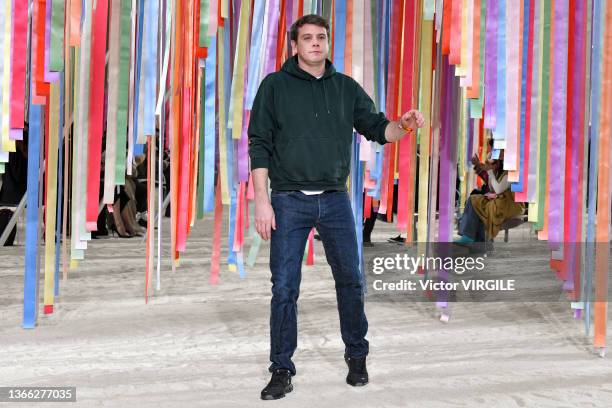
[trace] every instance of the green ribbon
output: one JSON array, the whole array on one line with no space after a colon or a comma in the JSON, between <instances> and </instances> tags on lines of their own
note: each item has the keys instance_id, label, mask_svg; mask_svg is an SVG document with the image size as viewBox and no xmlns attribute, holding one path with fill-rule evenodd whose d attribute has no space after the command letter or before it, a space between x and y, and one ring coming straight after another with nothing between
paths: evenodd
<instances>
[{"instance_id":1,"label":"green ribbon","mask_svg":"<svg viewBox=\"0 0 612 408\"><path fill-rule=\"evenodd\" d=\"M202 76L200 82L200 115L199 138L198 168L197 197L197 219L203 219L204 215L204 184L205 162L205 131L204 133L205 125L205 102L206 98L205 79L205 70L201 68L202 72Z\"/></svg>"},{"instance_id":2,"label":"green ribbon","mask_svg":"<svg viewBox=\"0 0 612 408\"><path fill-rule=\"evenodd\" d=\"M117 115L117 144L116 149L115 182L116 185L125 185L126 161L127 149L126 149L128 110L129 67L130 61L131 20L131 15L132 1L122 0L121 7L120 41L121 45L120 52L120 64L119 85Z\"/></svg>"},{"instance_id":3,"label":"green ribbon","mask_svg":"<svg viewBox=\"0 0 612 408\"><path fill-rule=\"evenodd\" d=\"M209 0L200 0L200 20L199 43L198 41L199 47L209 47L209 39L207 35L210 9L210 4Z\"/></svg>"},{"instance_id":4,"label":"green ribbon","mask_svg":"<svg viewBox=\"0 0 612 408\"><path fill-rule=\"evenodd\" d=\"M484 65L485 59L486 19L486 0L481 1L480 35L479 39L480 41L479 45L480 49L480 84L479 97L476 99L469 99L470 103L470 112L471 118L483 119L482 110L484 102L484 72L485 70Z\"/></svg>"},{"instance_id":5,"label":"green ribbon","mask_svg":"<svg viewBox=\"0 0 612 408\"><path fill-rule=\"evenodd\" d=\"M540 147L540 158L538 174L538 216L535 225L535 230L543 230L544 217L546 194L547 156L548 124L548 116L550 101L550 87L549 83L550 75L550 64L551 8L551 0L544 0L543 44L543 55L541 63L542 86L541 105Z\"/></svg>"},{"instance_id":6,"label":"green ribbon","mask_svg":"<svg viewBox=\"0 0 612 408\"><path fill-rule=\"evenodd\" d=\"M64 31L65 9L65 5L64 0L53 0L52 3L51 30L49 62L49 71L63 71L64 67L64 57L63 53L64 49Z\"/></svg>"}]
</instances>

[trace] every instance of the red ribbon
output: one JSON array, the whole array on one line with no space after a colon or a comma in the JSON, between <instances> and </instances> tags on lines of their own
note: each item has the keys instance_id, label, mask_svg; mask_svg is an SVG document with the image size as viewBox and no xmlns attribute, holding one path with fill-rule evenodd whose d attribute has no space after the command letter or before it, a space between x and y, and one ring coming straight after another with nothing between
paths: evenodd
<instances>
[{"instance_id":1,"label":"red ribbon","mask_svg":"<svg viewBox=\"0 0 612 408\"><path fill-rule=\"evenodd\" d=\"M86 223L88 231L97 231L97 225L100 187L101 155L104 105L105 91L106 46L108 10L108 0L97 0L92 16L92 37L90 71L89 120L88 165L88 175L86 209Z\"/></svg>"},{"instance_id":2,"label":"red ribbon","mask_svg":"<svg viewBox=\"0 0 612 408\"><path fill-rule=\"evenodd\" d=\"M12 48L12 59L11 63L12 71L10 95L10 128L18 128L23 129L24 125L25 99L26 65L27 26L28 20L28 2L21 0L13 0ZM44 56L44 33L43 40L41 44ZM43 34L44 32L44 21L43 23Z\"/></svg>"}]
</instances>

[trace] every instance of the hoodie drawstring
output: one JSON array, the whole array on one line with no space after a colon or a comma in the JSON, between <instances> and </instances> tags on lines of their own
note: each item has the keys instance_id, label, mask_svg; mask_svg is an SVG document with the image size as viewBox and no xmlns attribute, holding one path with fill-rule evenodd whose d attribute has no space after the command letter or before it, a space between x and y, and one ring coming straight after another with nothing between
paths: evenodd
<instances>
[{"instance_id":1,"label":"hoodie drawstring","mask_svg":"<svg viewBox=\"0 0 612 408\"><path fill-rule=\"evenodd\" d=\"M329 104L327 98L326 90L325 81L326 80L322 79L323 84L323 88L324 98L327 112L328 114L332 113L330 111Z\"/></svg>"},{"instance_id":2,"label":"hoodie drawstring","mask_svg":"<svg viewBox=\"0 0 612 408\"><path fill-rule=\"evenodd\" d=\"M299 67L298 56L296 55L286 60L281 69L283 71L287 74L300 79L310 81L311 85L313 112L315 118L318 118L318 112L321 108L316 104L317 94L313 81L316 80L314 76L307 72L306 72ZM336 71L331 61L326 60L325 69L323 77L319 79L324 82L322 84L326 111L329 116L331 113L330 101L328 99L325 80L333 77Z\"/></svg>"},{"instance_id":3,"label":"hoodie drawstring","mask_svg":"<svg viewBox=\"0 0 612 408\"><path fill-rule=\"evenodd\" d=\"M326 88L324 79L321 79L322 82L325 105L325 108L327 112L327 114L331 114L329 103L327 97ZM318 117L317 107L316 106L315 97L314 80L310 80L311 85L312 97L313 106L313 110L316 118Z\"/></svg>"},{"instance_id":4,"label":"hoodie drawstring","mask_svg":"<svg viewBox=\"0 0 612 408\"><path fill-rule=\"evenodd\" d=\"M310 81L311 85L312 97L313 111L316 119L318 117L318 113L316 108L315 97L315 93L313 80Z\"/></svg>"}]
</instances>

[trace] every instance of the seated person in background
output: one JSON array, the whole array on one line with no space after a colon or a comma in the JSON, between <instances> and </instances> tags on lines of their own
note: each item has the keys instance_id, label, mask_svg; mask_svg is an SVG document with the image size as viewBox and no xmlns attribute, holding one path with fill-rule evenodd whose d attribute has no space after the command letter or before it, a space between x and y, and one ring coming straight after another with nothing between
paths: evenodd
<instances>
[{"instance_id":1,"label":"seated person in background","mask_svg":"<svg viewBox=\"0 0 612 408\"><path fill-rule=\"evenodd\" d=\"M111 230L119 235L119 237L126 238L144 235L145 231L143 227L138 224L136 217L139 207L144 204L146 207L146 186L144 187L145 195L144 200L139 186L138 175L138 165L144 160L144 156L136 156L132 165L132 176L126 175L124 185L120 186L119 193L115 192L115 199L113 212L111 220Z\"/></svg>"},{"instance_id":2,"label":"seated person in background","mask_svg":"<svg viewBox=\"0 0 612 408\"><path fill-rule=\"evenodd\" d=\"M498 160L489 160L482 165L482 170L486 171L488 178L488 186L491 191L484 194L474 194L469 197L459 224L459 234L461 238L456 243L482 242L494 239L499 232L504 221L523 213L525 204L514 202L514 194L510 189L506 171L503 170L503 150Z\"/></svg>"}]
</instances>

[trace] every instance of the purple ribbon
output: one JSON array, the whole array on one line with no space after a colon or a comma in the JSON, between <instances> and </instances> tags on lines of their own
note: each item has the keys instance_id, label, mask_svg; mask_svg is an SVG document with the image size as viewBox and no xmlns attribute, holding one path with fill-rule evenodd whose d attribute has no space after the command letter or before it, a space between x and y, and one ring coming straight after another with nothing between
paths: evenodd
<instances>
[{"instance_id":1,"label":"purple ribbon","mask_svg":"<svg viewBox=\"0 0 612 408\"><path fill-rule=\"evenodd\" d=\"M287 0L286 3L285 11L286 25L287 31L293 23L293 17L294 19L293 10L294 9L293 4L294 4L293 0Z\"/></svg>"},{"instance_id":2,"label":"purple ribbon","mask_svg":"<svg viewBox=\"0 0 612 408\"><path fill-rule=\"evenodd\" d=\"M237 150L238 182L248 182L249 176L249 169L248 146L248 137L247 133L248 125L248 120L243 120L242 132L241 137L237 143ZM247 111L243 109L243 113L246 119Z\"/></svg>"},{"instance_id":3,"label":"purple ribbon","mask_svg":"<svg viewBox=\"0 0 612 408\"><path fill-rule=\"evenodd\" d=\"M549 220L548 226L549 232L549 246L554 247L563 241L564 219L564 188L566 128L567 70L568 31L568 17L569 11L568 0L556 0L554 7L554 35L552 85L552 108L551 141L550 163Z\"/></svg>"},{"instance_id":4,"label":"purple ribbon","mask_svg":"<svg viewBox=\"0 0 612 408\"><path fill-rule=\"evenodd\" d=\"M448 60L448 56L444 56L442 69L443 73L444 86L442 90L441 101L443 108L442 116L443 116L440 135L440 180L439 193L439 221L438 242L448 242L452 240L451 225L452 210L454 207L454 201L455 179L451 179L453 171L452 166L451 150L453 125L452 115L454 90L453 88L454 66L449 65Z\"/></svg>"},{"instance_id":5,"label":"purple ribbon","mask_svg":"<svg viewBox=\"0 0 612 408\"><path fill-rule=\"evenodd\" d=\"M497 0L487 0L486 13L485 65L485 106L484 127L488 129L494 129L496 125L496 118L495 111L497 91L496 92L497 82L497 26L498 10Z\"/></svg>"},{"instance_id":6,"label":"purple ribbon","mask_svg":"<svg viewBox=\"0 0 612 408\"><path fill-rule=\"evenodd\" d=\"M268 15L268 21L267 36L268 40L264 60L265 67L263 77L270 73L275 71L276 63L276 49L278 37L278 33L279 13L280 15L278 0L271 0L269 4Z\"/></svg>"}]
</instances>

